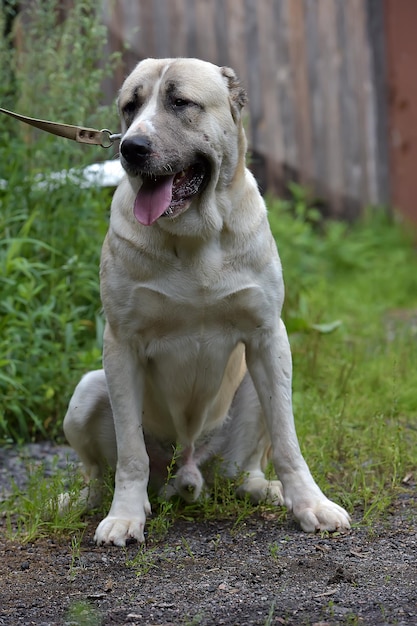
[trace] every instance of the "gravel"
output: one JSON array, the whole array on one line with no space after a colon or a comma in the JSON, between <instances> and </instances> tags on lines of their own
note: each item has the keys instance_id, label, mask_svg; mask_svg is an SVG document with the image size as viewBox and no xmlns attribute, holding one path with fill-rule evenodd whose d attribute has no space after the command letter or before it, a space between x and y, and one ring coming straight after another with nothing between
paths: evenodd
<instances>
[{"instance_id":1,"label":"gravel","mask_svg":"<svg viewBox=\"0 0 417 626\"><path fill-rule=\"evenodd\" d=\"M415 485L410 484L384 521L367 526L360 524L359 511L355 518L357 524L351 532L343 535L307 535L299 531L289 516L284 522L281 515L258 512L236 528L233 521L176 520L162 541L148 541L147 546L129 545L125 549L94 546L92 539L98 518L91 517L80 546L69 537L64 539L44 539L24 545L5 539L5 519L0 521L0 625L132 625L159 626L184 625L310 625L321 626L341 624L417 624L417 545L416 522L417 502ZM19 486L24 486L28 463L45 463L47 473L76 459L71 450L45 442L18 449L0 449L0 494L7 495L12 477Z\"/></svg>"}]
</instances>

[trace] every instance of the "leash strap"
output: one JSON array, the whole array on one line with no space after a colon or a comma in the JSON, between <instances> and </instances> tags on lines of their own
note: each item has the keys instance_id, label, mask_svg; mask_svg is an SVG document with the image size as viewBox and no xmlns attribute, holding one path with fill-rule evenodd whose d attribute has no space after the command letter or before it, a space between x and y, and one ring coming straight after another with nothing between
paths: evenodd
<instances>
[{"instance_id":1,"label":"leash strap","mask_svg":"<svg viewBox=\"0 0 417 626\"><path fill-rule=\"evenodd\" d=\"M109 148L117 140L121 138L121 134L113 134L110 130L106 129L99 130L71 125L58 123L29 117L4 109L0 107L0 112L6 114L23 122L46 132L82 143L93 145L99 145L104 148Z\"/></svg>"}]
</instances>

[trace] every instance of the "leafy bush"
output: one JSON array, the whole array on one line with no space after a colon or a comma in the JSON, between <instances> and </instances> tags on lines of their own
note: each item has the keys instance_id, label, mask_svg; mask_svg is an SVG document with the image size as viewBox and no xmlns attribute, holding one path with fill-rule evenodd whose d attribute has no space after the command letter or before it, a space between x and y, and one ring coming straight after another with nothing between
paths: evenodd
<instances>
[{"instance_id":1,"label":"leafy bush","mask_svg":"<svg viewBox=\"0 0 417 626\"><path fill-rule=\"evenodd\" d=\"M312 324L323 324L324 329L329 321L332 330L332 314L338 315L346 309L358 319L358 312L365 309L365 319L374 306L378 307L380 312L395 306L407 306L412 303L417 284L417 274L412 270L416 259L414 249L415 230L408 231L396 221L395 217L381 209L369 209L362 218L353 224L339 221L324 221L316 209L310 206L306 192L297 186L293 186L293 200L282 201L271 198L268 203L271 229L277 242L283 266L286 295L284 307L284 315L289 332L313 330ZM329 293L334 292L337 296L336 311L329 309ZM347 283L348 288L342 289L342 283ZM367 330L366 319L361 320Z\"/></svg>"},{"instance_id":2,"label":"leafy bush","mask_svg":"<svg viewBox=\"0 0 417 626\"><path fill-rule=\"evenodd\" d=\"M41 436L57 436L70 392L82 372L100 363L102 325L98 284L98 270L100 246L106 229L109 194L96 189L80 189L69 177L58 184L48 179L48 173L79 168L103 155L102 149L84 146L40 132L2 115L0 121L0 231L3 235L0 248L0 440L26 441ZM62 14L59 0L34 0L15 21L14 33L24 30L24 37L17 37L21 43L16 49L8 37L0 39L0 100L3 106L31 116L90 126L116 128L115 111L96 106L101 100L101 84L105 75L111 71L116 59L111 59L104 67L100 65L106 32L100 21L100 4L90 0L75 0L66 15ZM0 12L0 27L3 31L6 15Z\"/></svg>"}]
</instances>

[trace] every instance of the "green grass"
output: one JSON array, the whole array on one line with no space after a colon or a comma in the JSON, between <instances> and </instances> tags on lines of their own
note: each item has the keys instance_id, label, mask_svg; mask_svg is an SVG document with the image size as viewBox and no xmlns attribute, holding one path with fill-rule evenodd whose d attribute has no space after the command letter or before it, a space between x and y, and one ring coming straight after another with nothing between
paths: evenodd
<instances>
[{"instance_id":1,"label":"green grass","mask_svg":"<svg viewBox=\"0 0 417 626\"><path fill-rule=\"evenodd\" d=\"M277 203L271 203L271 225L279 244L286 282L287 297L285 316L292 346L294 365L294 407L298 432L302 447L313 473L327 493L340 500L351 510L355 507L363 508L366 515L388 507L404 476L416 470L417 416L417 388L415 376L417 365L417 261L415 245L400 226L391 219L375 212L353 226L337 223L314 226L307 209L292 221L282 215ZM340 322L333 332L320 332L314 329L330 330L334 321Z\"/></svg>"},{"instance_id":2,"label":"green grass","mask_svg":"<svg viewBox=\"0 0 417 626\"><path fill-rule=\"evenodd\" d=\"M28 482L24 490L20 489L16 484L12 484L12 493L4 502L0 503L0 511L4 514L6 522L6 533L9 538L23 543L27 543L43 537L58 536L72 537L72 547L75 554L76 548L74 537L79 537L86 526L86 522L83 518L83 509L79 503L79 495L83 485L82 477L70 467L65 471L57 468L52 476L45 478L45 473L42 465L32 467L28 465ZM59 495L65 492L68 494L68 504L64 511L59 508Z\"/></svg>"}]
</instances>

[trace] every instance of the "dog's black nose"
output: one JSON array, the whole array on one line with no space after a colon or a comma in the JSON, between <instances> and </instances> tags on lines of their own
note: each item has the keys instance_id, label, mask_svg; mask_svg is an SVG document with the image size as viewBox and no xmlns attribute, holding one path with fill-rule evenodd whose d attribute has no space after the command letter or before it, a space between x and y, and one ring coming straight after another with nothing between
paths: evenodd
<instances>
[{"instance_id":1,"label":"dog's black nose","mask_svg":"<svg viewBox=\"0 0 417 626\"><path fill-rule=\"evenodd\" d=\"M147 136L143 135L136 135L122 140L120 147L120 151L125 160L129 163L136 164L143 162L148 157L152 150L151 142Z\"/></svg>"}]
</instances>

